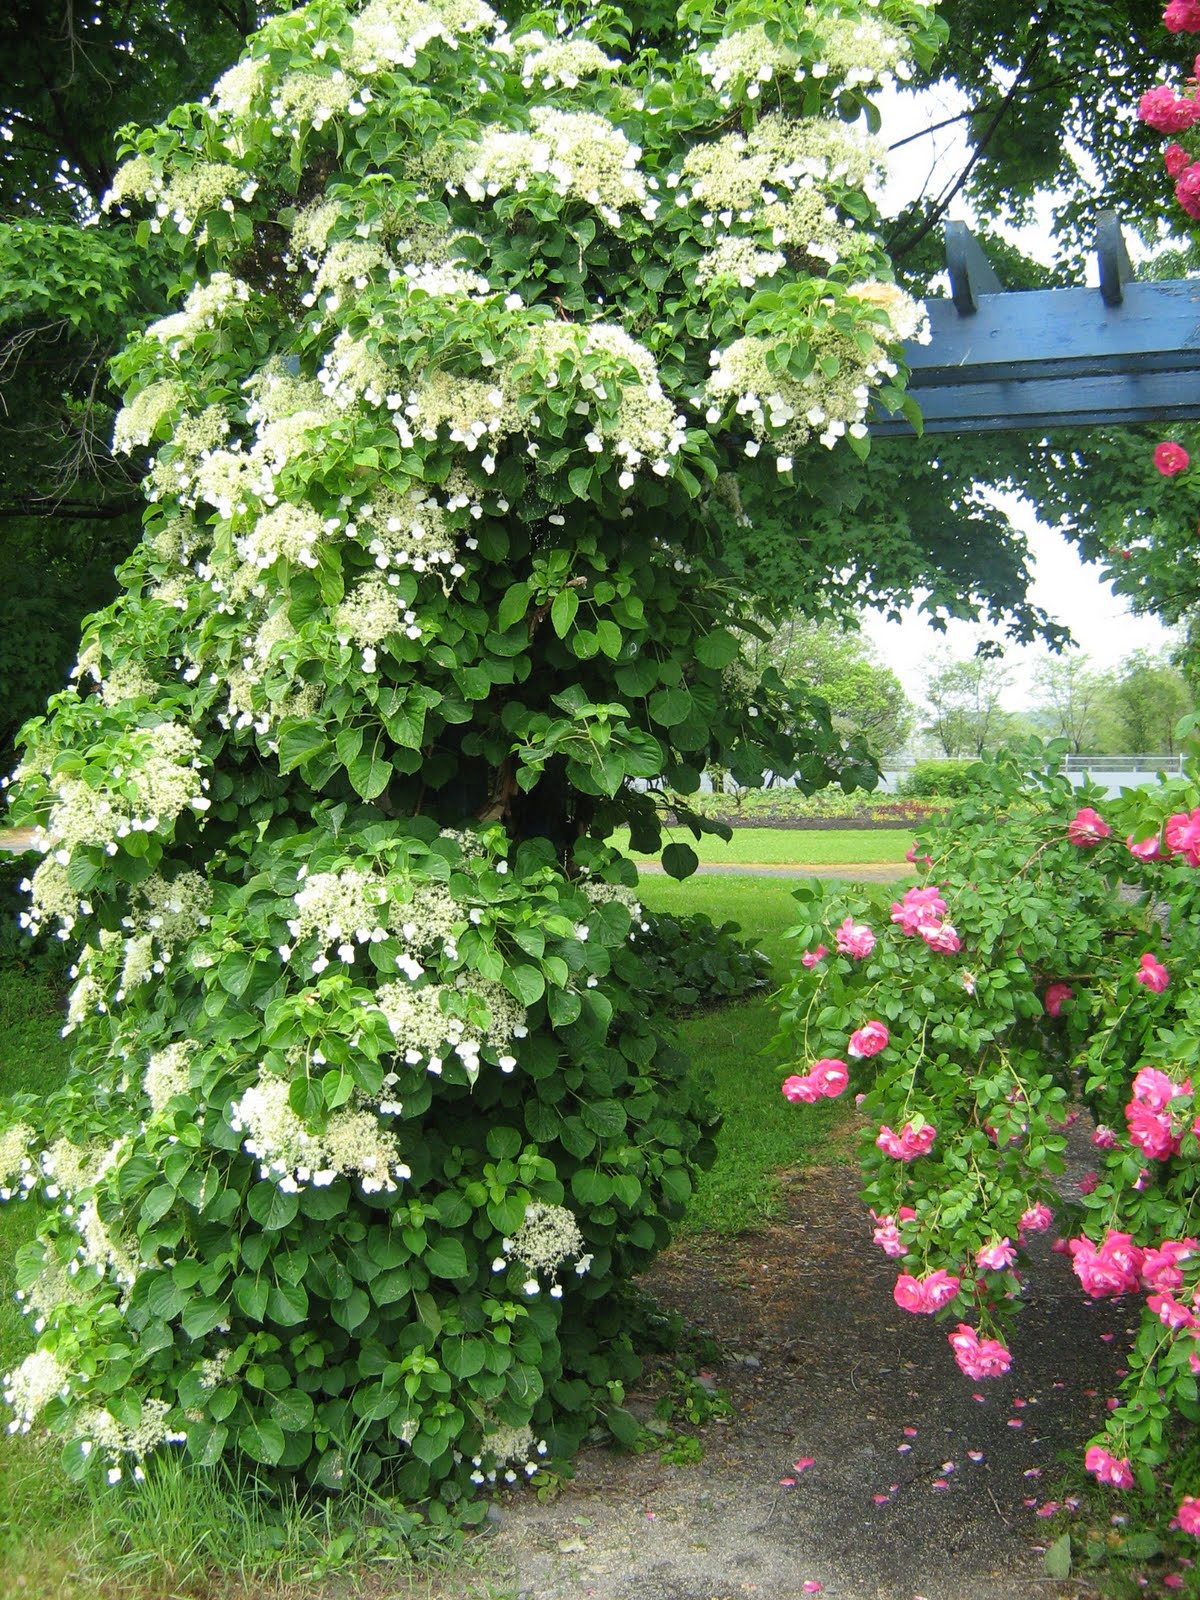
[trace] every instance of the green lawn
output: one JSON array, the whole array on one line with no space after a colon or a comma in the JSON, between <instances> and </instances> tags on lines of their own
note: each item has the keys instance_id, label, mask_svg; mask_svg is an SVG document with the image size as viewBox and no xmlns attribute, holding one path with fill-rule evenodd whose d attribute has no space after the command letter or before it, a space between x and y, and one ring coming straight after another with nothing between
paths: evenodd
<instances>
[{"instance_id":1,"label":"green lawn","mask_svg":"<svg viewBox=\"0 0 1200 1600\"><path fill-rule=\"evenodd\" d=\"M905 853L914 841L911 829L801 829L748 827L735 829L729 842L707 834L697 842L686 828L671 829L668 842L686 843L695 850L702 864L751 865L787 865L831 867L889 864L906 870ZM620 830L612 836L612 843L623 849L628 849L628 831ZM658 859L656 855L636 858L651 861Z\"/></svg>"}]
</instances>

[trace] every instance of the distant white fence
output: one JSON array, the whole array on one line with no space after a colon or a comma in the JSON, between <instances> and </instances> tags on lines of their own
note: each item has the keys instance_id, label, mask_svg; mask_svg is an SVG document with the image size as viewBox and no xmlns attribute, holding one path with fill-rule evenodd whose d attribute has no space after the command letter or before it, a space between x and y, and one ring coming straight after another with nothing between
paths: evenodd
<instances>
[{"instance_id":1,"label":"distant white fence","mask_svg":"<svg viewBox=\"0 0 1200 1600\"><path fill-rule=\"evenodd\" d=\"M1149 785L1158 781L1159 775L1170 777L1183 775L1183 759L1182 755L1126 754L1099 756L1082 754L1066 756L1060 769L1078 785L1087 780L1105 788L1110 795L1118 794L1122 789ZM916 763L900 761L886 765L882 787L885 792L895 793ZM929 758L922 758L921 765L927 764Z\"/></svg>"}]
</instances>

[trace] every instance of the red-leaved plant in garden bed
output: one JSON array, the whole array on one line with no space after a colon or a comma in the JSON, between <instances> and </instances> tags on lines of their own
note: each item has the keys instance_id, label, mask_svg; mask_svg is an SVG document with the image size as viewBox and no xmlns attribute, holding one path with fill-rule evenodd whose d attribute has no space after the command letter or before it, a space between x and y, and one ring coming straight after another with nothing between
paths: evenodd
<instances>
[{"instance_id":1,"label":"red-leaved plant in garden bed","mask_svg":"<svg viewBox=\"0 0 1200 1600\"><path fill-rule=\"evenodd\" d=\"M1085 1295L1126 1297L1141 1316L1119 1404L1086 1450L1086 1468L1114 1488L1169 1486L1177 1525L1200 1532L1200 1467L1171 1454L1181 1424L1200 1420L1200 1105L1200 786L1195 775L1109 800L1047 769L1030 774L1005 755L979 768L978 791L916 847L926 878L898 898L862 887L828 893L819 881L800 885L797 968L782 993L781 1040L795 1060L782 1092L793 1101L858 1091L864 1118L864 1191L878 1246L897 1261L896 1301L909 1311L944 1318L952 1357L971 1381L999 1375L1021 1358L1008 1339L1022 1293L1023 1246L1034 1231L1057 1228ZM1095 1156L1078 1200L1067 1204L1061 1191L1067 1127L1082 1116Z\"/></svg>"}]
</instances>

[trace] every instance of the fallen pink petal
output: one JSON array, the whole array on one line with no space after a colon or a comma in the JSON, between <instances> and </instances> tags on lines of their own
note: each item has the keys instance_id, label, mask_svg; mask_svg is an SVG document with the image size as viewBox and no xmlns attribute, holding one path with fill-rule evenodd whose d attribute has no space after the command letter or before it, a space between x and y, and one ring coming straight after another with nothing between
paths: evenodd
<instances>
[{"instance_id":1,"label":"fallen pink petal","mask_svg":"<svg viewBox=\"0 0 1200 1600\"><path fill-rule=\"evenodd\" d=\"M1181 1589L1185 1583L1182 1574L1176 1573L1172 1573L1164 1576L1162 1580L1164 1587L1169 1589L1176 1590Z\"/></svg>"},{"instance_id":2,"label":"fallen pink petal","mask_svg":"<svg viewBox=\"0 0 1200 1600\"><path fill-rule=\"evenodd\" d=\"M905 1436L910 1438L917 1436L918 1430L914 1427L904 1427L902 1431Z\"/></svg>"},{"instance_id":3,"label":"fallen pink petal","mask_svg":"<svg viewBox=\"0 0 1200 1600\"><path fill-rule=\"evenodd\" d=\"M969 1450L967 1453L970 1460L974 1462L981 1462L984 1458L984 1452L976 1450Z\"/></svg>"},{"instance_id":4,"label":"fallen pink petal","mask_svg":"<svg viewBox=\"0 0 1200 1600\"><path fill-rule=\"evenodd\" d=\"M911 1452L913 1446L909 1443L902 1443L897 1449L897 1453L906 1453Z\"/></svg>"},{"instance_id":5,"label":"fallen pink petal","mask_svg":"<svg viewBox=\"0 0 1200 1600\"><path fill-rule=\"evenodd\" d=\"M1102 1342L1111 1343L1115 1338L1115 1334L1110 1332L1100 1333L1100 1338Z\"/></svg>"},{"instance_id":6,"label":"fallen pink petal","mask_svg":"<svg viewBox=\"0 0 1200 1600\"><path fill-rule=\"evenodd\" d=\"M977 1392L972 1394L972 1399L976 1402L981 1404L986 1402L986 1397L982 1394Z\"/></svg>"},{"instance_id":7,"label":"fallen pink petal","mask_svg":"<svg viewBox=\"0 0 1200 1600\"><path fill-rule=\"evenodd\" d=\"M934 1490L945 1491L949 1489L949 1483L943 1479L938 1479L933 1482L932 1487Z\"/></svg>"},{"instance_id":8,"label":"fallen pink petal","mask_svg":"<svg viewBox=\"0 0 1200 1600\"><path fill-rule=\"evenodd\" d=\"M1007 1426L1014 1429L1019 1429L1023 1428L1023 1420L1016 1418L1010 1418L1007 1422Z\"/></svg>"},{"instance_id":9,"label":"fallen pink petal","mask_svg":"<svg viewBox=\"0 0 1200 1600\"><path fill-rule=\"evenodd\" d=\"M1038 1467L1032 1467L1024 1471L1023 1476L1028 1479L1035 1479L1040 1478L1042 1469Z\"/></svg>"},{"instance_id":10,"label":"fallen pink petal","mask_svg":"<svg viewBox=\"0 0 1200 1600\"><path fill-rule=\"evenodd\" d=\"M876 1493L873 1497L874 1504L881 1505L887 1503L891 1498L889 1494L883 1493Z\"/></svg>"},{"instance_id":11,"label":"fallen pink petal","mask_svg":"<svg viewBox=\"0 0 1200 1600\"><path fill-rule=\"evenodd\" d=\"M801 1457L793 1462L793 1467L796 1472L802 1472L812 1467L815 1463L815 1458L807 1457Z\"/></svg>"},{"instance_id":12,"label":"fallen pink petal","mask_svg":"<svg viewBox=\"0 0 1200 1600\"><path fill-rule=\"evenodd\" d=\"M780 1485L786 1487L795 1487L797 1480L793 1477L786 1476L780 1478L779 1481Z\"/></svg>"},{"instance_id":13,"label":"fallen pink petal","mask_svg":"<svg viewBox=\"0 0 1200 1600\"><path fill-rule=\"evenodd\" d=\"M802 1586L803 1593L810 1594L819 1593L823 1591L823 1584L816 1580L806 1580Z\"/></svg>"}]
</instances>

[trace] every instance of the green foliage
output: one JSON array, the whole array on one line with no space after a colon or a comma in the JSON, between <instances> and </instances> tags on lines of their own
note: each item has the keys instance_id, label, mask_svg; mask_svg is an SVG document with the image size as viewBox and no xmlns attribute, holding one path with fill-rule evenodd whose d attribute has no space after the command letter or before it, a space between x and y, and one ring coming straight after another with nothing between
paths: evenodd
<instances>
[{"instance_id":1,"label":"green foliage","mask_svg":"<svg viewBox=\"0 0 1200 1600\"><path fill-rule=\"evenodd\" d=\"M972 775L976 766L975 760L947 760L919 760L905 776L899 790L905 797L958 799L972 792L976 781Z\"/></svg>"},{"instance_id":2,"label":"green foliage","mask_svg":"<svg viewBox=\"0 0 1200 1600\"><path fill-rule=\"evenodd\" d=\"M668 1011L705 1007L739 999L768 984L771 968L766 958L740 938L738 924L728 921L718 925L702 912L680 917L648 913L642 931L645 941L642 952L649 974L648 996Z\"/></svg>"}]
</instances>

